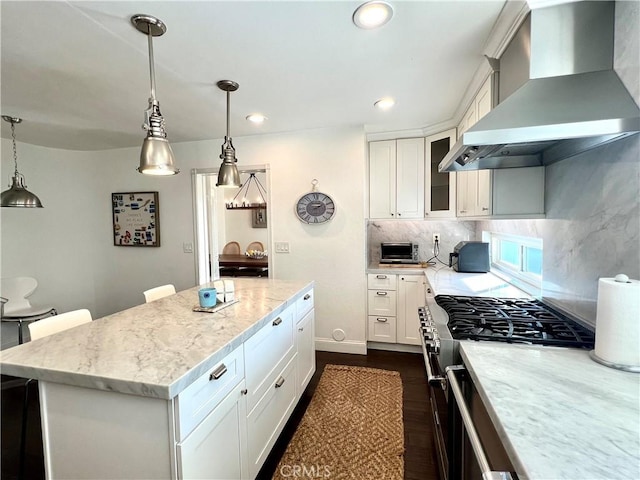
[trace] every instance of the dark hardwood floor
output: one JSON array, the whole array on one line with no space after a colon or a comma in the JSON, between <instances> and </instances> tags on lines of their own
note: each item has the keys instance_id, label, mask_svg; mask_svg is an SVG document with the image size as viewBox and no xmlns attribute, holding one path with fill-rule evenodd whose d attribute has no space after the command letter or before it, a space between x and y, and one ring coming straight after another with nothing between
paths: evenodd
<instances>
[{"instance_id":1,"label":"dark hardwood floor","mask_svg":"<svg viewBox=\"0 0 640 480\"><path fill-rule=\"evenodd\" d=\"M437 467L433 439L431 418L428 408L428 390L422 355L370 350L368 356L320 352L316 354L317 368L308 388L265 463L257 478L262 479L270 479L308 405L326 364L338 364L362 366L400 371L403 385L403 412L405 440L405 480L438 480ZM20 434L24 388L20 386L6 388L8 378L3 378L3 388L0 400L1 406L1 432L2 452L0 477L4 480L18 480ZM30 388L30 394L26 456L25 480L44 480L44 468L37 386L34 381Z\"/></svg>"}]
</instances>

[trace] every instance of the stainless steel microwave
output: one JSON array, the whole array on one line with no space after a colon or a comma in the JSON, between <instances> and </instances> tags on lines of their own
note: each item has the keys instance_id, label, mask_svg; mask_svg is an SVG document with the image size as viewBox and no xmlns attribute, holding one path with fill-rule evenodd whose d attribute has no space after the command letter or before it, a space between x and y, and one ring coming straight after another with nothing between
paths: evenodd
<instances>
[{"instance_id":1,"label":"stainless steel microwave","mask_svg":"<svg viewBox=\"0 0 640 480\"><path fill-rule=\"evenodd\" d=\"M398 242L396 243L381 243L381 258L380 263L387 264L419 264L418 255L419 249L417 244L409 242Z\"/></svg>"}]
</instances>

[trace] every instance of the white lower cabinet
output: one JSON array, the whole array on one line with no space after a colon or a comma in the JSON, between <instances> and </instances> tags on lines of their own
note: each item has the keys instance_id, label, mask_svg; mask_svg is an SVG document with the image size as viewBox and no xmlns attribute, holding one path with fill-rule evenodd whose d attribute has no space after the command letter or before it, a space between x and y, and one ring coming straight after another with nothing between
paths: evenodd
<instances>
[{"instance_id":1,"label":"white lower cabinet","mask_svg":"<svg viewBox=\"0 0 640 480\"><path fill-rule=\"evenodd\" d=\"M316 365L315 361L314 334L314 310L312 310L297 321L295 335L296 339L297 353L297 384L296 397L299 399L306 388L315 371Z\"/></svg>"},{"instance_id":2,"label":"white lower cabinet","mask_svg":"<svg viewBox=\"0 0 640 480\"><path fill-rule=\"evenodd\" d=\"M179 479L236 479L247 478L249 474L246 451L247 451L246 408L245 384L243 380L209 414L184 441L177 444L178 474Z\"/></svg>"},{"instance_id":3,"label":"white lower cabinet","mask_svg":"<svg viewBox=\"0 0 640 480\"><path fill-rule=\"evenodd\" d=\"M396 343L397 336L396 335L396 317L369 316L368 317L368 340L371 341L386 343Z\"/></svg>"},{"instance_id":4,"label":"white lower cabinet","mask_svg":"<svg viewBox=\"0 0 640 480\"><path fill-rule=\"evenodd\" d=\"M424 275L399 275L398 288L398 304L397 327L397 343L416 345L421 345L421 337L418 331L419 327L418 308L425 306L425 290L426 280Z\"/></svg>"},{"instance_id":5,"label":"white lower cabinet","mask_svg":"<svg viewBox=\"0 0 640 480\"><path fill-rule=\"evenodd\" d=\"M376 290L368 290L368 311L369 315L386 316L396 316L396 306L397 302L396 297L396 292L389 290Z\"/></svg>"},{"instance_id":6,"label":"white lower cabinet","mask_svg":"<svg viewBox=\"0 0 640 480\"><path fill-rule=\"evenodd\" d=\"M247 419L249 474L250 478L255 478L293 410L296 403L296 360L295 355L277 376L254 408L249 414Z\"/></svg>"},{"instance_id":7,"label":"white lower cabinet","mask_svg":"<svg viewBox=\"0 0 640 480\"><path fill-rule=\"evenodd\" d=\"M419 323L417 309L425 304L425 275L368 274L368 303L367 340L373 342L419 345L421 341L418 332Z\"/></svg>"}]
</instances>

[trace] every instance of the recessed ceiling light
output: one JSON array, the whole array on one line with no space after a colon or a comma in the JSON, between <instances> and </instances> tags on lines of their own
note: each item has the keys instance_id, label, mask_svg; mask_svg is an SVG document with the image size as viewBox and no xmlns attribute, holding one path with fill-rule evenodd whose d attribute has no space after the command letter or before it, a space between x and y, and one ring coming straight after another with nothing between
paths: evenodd
<instances>
[{"instance_id":1,"label":"recessed ceiling light","mask_svg":"<svg viewBox=\"0 0 640 480\"><path fill-rule=\"evenodd\" d=\"M395 101L393 98L387 97L379 100L374 103L375 107L381 110L387 110L394 106L395 105Z\"/></svg>"},{"instance_id":2,"label":"recessed ceiling light","mask_svg":"<svg viewBox=\"0 0 640 480\"><path fill-rule=\"evenodd\" d=\"M267 120L267 117L262 114L258 113L254 113L247 116L246 119L247 120L253 123L260 124Z\"/></svg>"},{"instance_id":3,"label":"recessed ceiling light","mask_svg":"<svg viewBox=\"0 0 640 480\"><path fill-rule=\"evenodd\" d=\"M393 9L391 5L383 1L373 0L365 3L359 6L355 11L353 15L353 21L356 26L365 29L371 29L379 27L387 23L392 17L393 13Z\"/></svg>"}]
</instances>

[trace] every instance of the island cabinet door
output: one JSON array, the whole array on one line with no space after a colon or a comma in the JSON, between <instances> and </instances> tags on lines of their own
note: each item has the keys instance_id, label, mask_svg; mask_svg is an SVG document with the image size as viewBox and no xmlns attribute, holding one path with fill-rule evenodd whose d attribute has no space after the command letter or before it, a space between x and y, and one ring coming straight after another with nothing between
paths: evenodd
<instances>
[{"instance_id":1,"label":"island cabinet door","mask_svg":"<svg viewBox=\"0 0 640 480\"><path fill-rule=\"evenodd\" d=\"M177 444L178 479L235 479L248 478L246 423L246 406L245 385L244 380L226 397L217 406L183 442Z\"/></svg>"},{"instance_id":2,"label":"island cabinet door","mask_svg":"<svg viewBox=\"0 0 640 480\"><path fill-rule=\"evenodd\" d=\"M301 397L315 371L315 356L314 333L314 310L312 310L296 323L296 329L297 359L298 364L297 375L297 399Z\"/></svg>"},{"instance_id":3,"label":"island cabinet door","mask_svg":"<svg viewBox=\"0 0 640 480\"><path fill-rule=\"evenodd\" d=\"M247 423L249 470L249 478L255 478L274 445L278 437L282 431L296 404L296 358L295 355L278 375L276 380L270 384L269 388L252 411L248 414Z\"/></svg>"}]
</instances>

